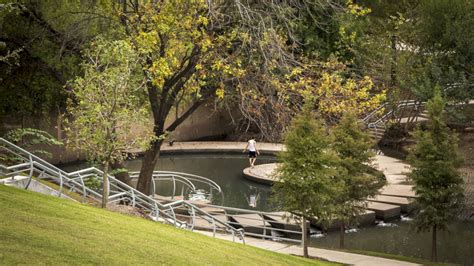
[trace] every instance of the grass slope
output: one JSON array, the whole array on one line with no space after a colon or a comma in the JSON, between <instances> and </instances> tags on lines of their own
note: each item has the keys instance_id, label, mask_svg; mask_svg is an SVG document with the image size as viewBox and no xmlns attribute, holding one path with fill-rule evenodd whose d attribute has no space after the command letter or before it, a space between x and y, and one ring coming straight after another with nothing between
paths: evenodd
<instances>
[{"instance_id":1,"label":"grass slope","mask_svg":"<svg viewBox=\"0 0 474 266\"><path fill-rule=\"evenodd\" d=\"M327 264L319 261L308 260L293 256L279 254L239 244L211 238L198 234L143 219L124 215L44 195L0 185L0 264L93 264L203 264L320 264Z\"/></svg>"}]
</instances>

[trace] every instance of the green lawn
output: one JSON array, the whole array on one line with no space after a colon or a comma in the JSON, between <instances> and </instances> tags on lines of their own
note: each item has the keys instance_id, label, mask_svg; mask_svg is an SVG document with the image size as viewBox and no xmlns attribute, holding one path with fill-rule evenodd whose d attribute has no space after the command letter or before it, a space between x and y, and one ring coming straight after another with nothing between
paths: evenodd
<instances>
[{"instance_id":1,"label":"green lawn","mask_svg":"<svg viewBox=\"0 0 474 266\"><path fill-rule=\"evenodd\" d=\"M239 244L216 239L143 219L124 215L66 200L0 185L0 265L19 264L119 264L123 265L134 264L249 264L255 265L268 264L313 264L324 265L328 263L275 253Z\"/></svg>"}]
</instances>

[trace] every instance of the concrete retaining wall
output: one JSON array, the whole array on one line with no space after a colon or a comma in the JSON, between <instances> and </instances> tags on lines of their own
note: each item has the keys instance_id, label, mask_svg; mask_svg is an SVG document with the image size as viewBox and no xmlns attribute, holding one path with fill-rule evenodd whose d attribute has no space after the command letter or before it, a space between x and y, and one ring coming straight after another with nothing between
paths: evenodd
<instances>
[{"instance_id":1,"label":"concrete retaining wall","mask_svg":"<svg viewBox=\"0 0 474 266\"><path fill-rule=\"evenodd\" d=\"M71 198L63 193L61 194L57 191L33 179L32 179L28 187L28 190L47 195L58 197L75 201ZM24 189L28 182L29 177L23 176L16 176L12 179L11 177L2 179L0 180L0 184L2 184L19 188Z\"/></svg>"}]
</instances>

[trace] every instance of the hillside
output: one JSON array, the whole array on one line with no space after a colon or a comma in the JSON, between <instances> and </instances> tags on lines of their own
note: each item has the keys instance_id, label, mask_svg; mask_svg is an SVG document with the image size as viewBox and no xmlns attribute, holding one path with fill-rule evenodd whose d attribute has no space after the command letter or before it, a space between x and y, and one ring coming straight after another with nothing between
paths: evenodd
<instances>
[{"instance_id":1,"label":"hillside","mask_svg":"<svg viewBox=\"0 0 474 266\"><path fill-rule=\"evenodd\" d=\"M281 264L308 264L325 265L323 262L303 259L298 257L279 254L243 245L211 238L195 233L131 216L124 215L52 197L0 185L0 264L4 265L37 263L46 264L119 264L123 265L134 264L242 264Z\"/></svg>"}]
</instances>

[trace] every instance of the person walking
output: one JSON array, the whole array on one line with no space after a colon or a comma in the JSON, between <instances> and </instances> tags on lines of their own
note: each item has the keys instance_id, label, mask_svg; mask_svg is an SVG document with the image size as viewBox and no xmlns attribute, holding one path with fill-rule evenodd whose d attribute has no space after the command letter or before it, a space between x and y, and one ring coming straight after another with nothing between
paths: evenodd
<instances>
[{"instance_id":1,"label":"person walking","mask_svg":"<svg viewBox=\"0 0 474 266\"><path fill-rule=\"evenodd\" d=\"M243 151L244 153L247 149L248 150L248 154L250 166L253 168L257 157L258 154L259 156L259 150L258 152L257 145L255 139L256 138L252 138L248 141L247 145Z\"/></svg>"}]
</instances>

